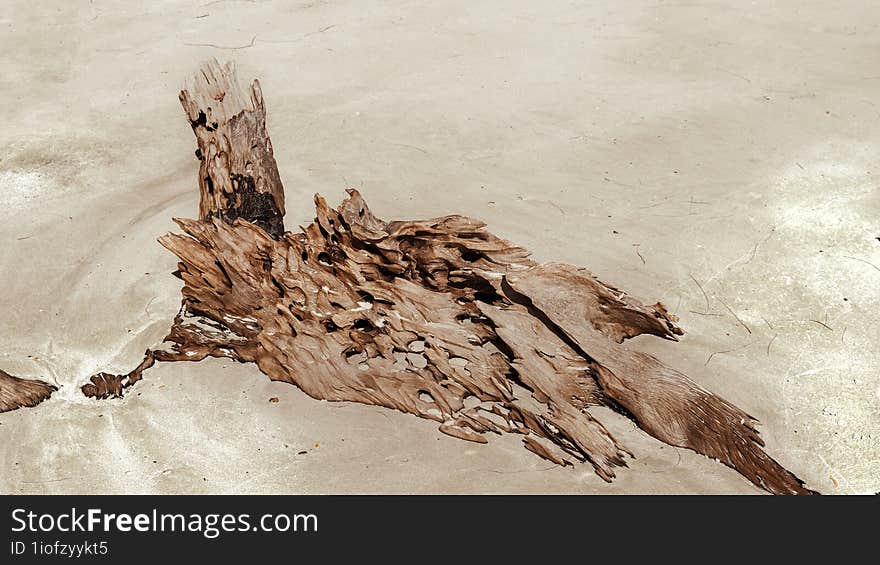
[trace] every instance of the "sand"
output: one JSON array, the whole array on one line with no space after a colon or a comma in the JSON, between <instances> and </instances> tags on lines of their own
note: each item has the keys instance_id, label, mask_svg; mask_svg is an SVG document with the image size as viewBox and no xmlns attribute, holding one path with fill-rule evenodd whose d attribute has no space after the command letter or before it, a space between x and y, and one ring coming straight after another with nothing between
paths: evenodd
<instances>
[{"instance_id":1,"label":"sand","mask_svg":"<svg viewBox=\"0 0 880 565\"><path fill-rule=\"evenodd\" d=\"M130 370L163 335L180 302L174 258L155 242L176 216L194 217L197 205L195 142L176 97L185 77L209 57L236 60L242 77L260 77L268 109L268 123L286 192L288 226L309 222L315 191L336 203L349 185L360 189L380 218L419 218L460 212L486 220L494 232L533 251L536 260L575 262L647 302L661 299L679 316L686 335L679 344L636 338L639 346L759 418L769 454L824 494L880 491L880 292L880 191L877 187L880 99L876 37L880 14L867 2L820 4L601 2L220 2L35 3L16 0L0 17L0 121L0 305L0 367L18 376L50 379L61 389L41 406L0 415L0 493L760 493L737 473L694 453L665 446L611 413L598 415L637 457L608 485L586 465L562 470L524 451L516 438L493 438L484 446L441 436L432 422L373 407L314 401L290 385L271 382L254 367L216 360L159 365L121 401L86 400L77 389L96 370Z\"/></svg>"}]
</instances>

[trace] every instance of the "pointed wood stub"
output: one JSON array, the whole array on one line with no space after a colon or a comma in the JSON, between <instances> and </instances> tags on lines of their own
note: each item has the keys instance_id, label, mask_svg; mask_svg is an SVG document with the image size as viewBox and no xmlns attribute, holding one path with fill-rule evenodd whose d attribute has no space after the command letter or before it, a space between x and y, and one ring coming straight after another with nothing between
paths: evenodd
<instances>
[{"instance_id":1,"label":"pointed wood stub","mask_svg":"<svg viewBox=\"0 0 880 565\"><path fill-rule=\"evenodd\" d=\"M214 59L203 65L180 93L179 98L195 133L198 144L197 156L201 162L199 174L200 199L199 216L203 221L217 216L231 223L240 217L259 226L276 239L284 232L284 193L265 122L265 109L259 82L254 80L247 92L239 85L234 65L230 62L221 65Z\"/></svg>"}]
</instances>

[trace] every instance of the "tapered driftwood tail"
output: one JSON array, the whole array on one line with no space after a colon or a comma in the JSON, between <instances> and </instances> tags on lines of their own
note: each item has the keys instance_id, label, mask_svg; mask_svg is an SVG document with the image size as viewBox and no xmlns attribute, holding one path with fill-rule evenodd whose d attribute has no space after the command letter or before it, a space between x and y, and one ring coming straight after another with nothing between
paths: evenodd
<instances>
[{"instance_id":1,"label":"tapered driftwood tail","mask_svg":"<svg viewBox=\"0 0 880 565\"><path fill-rule=\"evenodd\" d=\"M142 363L127 375L97 374L81 390L95 398L119 397L156 361L196 361L212 356L253 363L272 380L293 383L315 399L358 402L392 408L438 422L441 433L483 444L491 434L521 434L525 448L560 465L588 463L608 482L632 455L590 412L592 406L606 406L625 414L647 433L668 444L694 450L730 466L759 487L776 494L808 494L813 492L764 452L752 417L650 356L629 348L624 340L646 333L675 342L682 333L661 303L648 307L572 265L535 263L523 249L488 232L482 222L458 215L418 221L384 221L373 215L361 195L353 189L336 209L316 195L316 219L297 233L283 230L284 195L266 128L262 94L256 81L247 92L238 88L233 67L210 62L179 95L198 142L200 203L198 220L175 219L183 233L164 235L159 241L180 259L177 275L184 281L182 306L161 349L148 351Z\"/></svg>"},{"instance_id":2,"label":"tapered driftwood tail","mask_svg":"<svg viewBox=\"0 0 880 565\"><path fill-rule=\"evenodd\" d=\"M23 407L33 407L50 397L57 388L53 385L37 380L19 378L0 370L0 412L10 411Z\"/></svg>"}]
</instances>

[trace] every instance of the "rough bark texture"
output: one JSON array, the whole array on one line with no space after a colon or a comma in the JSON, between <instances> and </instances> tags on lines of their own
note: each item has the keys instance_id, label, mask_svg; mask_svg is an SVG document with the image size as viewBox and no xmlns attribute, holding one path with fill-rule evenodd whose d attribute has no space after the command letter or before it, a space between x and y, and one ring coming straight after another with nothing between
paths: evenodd
<instances>
[{"instance_id":1,"label":"rough bark texture","mask_svg":"<svg viewBox=\"0 0 880 565\"><path fill-rule=\"evenodd\" d=\"M57 387L41 381L19 378L0 370L0 412L10 411L23 407L33 407L50 397Z\"/></svg>"},{"instance_id":2,"label":"rough bark texture","mask_svg":"<svg viewBox=\"0 0 880 565\"><path fill-rule=\"evenodd\" d=\"M201 161L199 181L201 196L199 218L220 217L230 222L240 217L257 224L275 238L283 234L284 194L265 123L265 110L259 82L255 80L246 93L240 88L232 62L223 65L211 60L192 78L190 87L181 91L180 100L195 133L198 144L196 155Z\"/></svg>"},{"instance_id":3,"label":"rough bark texture","mask_svg":"<svg viewBox=\"0 0 880 565\"><path fill-rule=\"evenodd\" d=\"M387 222L375 217L355 189L335 210L321 196L315 196L316 220L296 233L283 231L283 192L266 131L262 97L256 81L246 97L237 88L232 67L210 63L179 96L195 131L199 146L201 202L199 220L175 219L183 234L165 234L159 242L179 258L178 276L184 281L182 306L161 349L147 352L142 364L126 375L97 374L82 389L86 395L101 398L122 395L154 361L200 360L210 355L253 363L271 379L294 384L316 399L357 402L392 408L438 422L441 433L484 444L488 434L522 434L525 449L563 466L586 461L608 482L631 455L589 411L592 406L607 406L633 419L645 432L670 445L692 449L733 468L762 489L779 494L811 494L800 480L763 452L753 418L652 357L628 348L624 340L644 333L675 341L682 332L661 303L650 307L601 282L585 270L570 265L534 263L525 250L488 232L480 221L457 215L427 220Z\"/></svg>"}]
</instances>

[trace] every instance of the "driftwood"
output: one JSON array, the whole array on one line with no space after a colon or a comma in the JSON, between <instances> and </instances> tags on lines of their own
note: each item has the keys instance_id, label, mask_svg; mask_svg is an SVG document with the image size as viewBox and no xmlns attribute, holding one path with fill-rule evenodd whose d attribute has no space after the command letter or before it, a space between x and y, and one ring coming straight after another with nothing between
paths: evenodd
<instances>
[{"instance_id":1,"label":"driftwood","mask_svg":"<svg viewBox=\"0 0 880 565\"><path fill-rule=\"evenodd\" d=\"M441 433L484 444L488 433L521 433L525 448L562 466L587 461L608 482L631 455L588 410L603 405L628 416L645 432L670 445L692 449L737 470L757 486L776 494L808 494L812 492L762 450L755 419L651 356L629 349L624 340L645 333L676 342L682 331L662 305L647 306L596 279L587 271L570 265L534 263L525 250L488 232L482 222L458 215L419 221L384 221L374 216L355 189L335 210L321 196L315 196L316 220L296 233L283 230L283 190L266 130L263 96L256 80L246 94L238 86L232 66L211 62L199 72L179 96L198 140L200 201L199 220L174 219L184 234L163 235L159 242L180 258L177 274L183 281L183 301L162 349L148 351L142 363L127 375L96 374L81 391L95 398L119 397L156 361L197 361L210 356L255 363L270 379L294 384L315 399L358 402L392 408L438 422Z\"/></svg>"},{"instance_id":2,"label":"driftwood","mask_svg":"<svg viewBox=\"0 0 880 565\"><path fill-rule=\"evenodd\" d=\"M41 381L19 378L0 370L0 412L10 411L23 407L33 407L50 397L57 387Z\"/></svg>"}]
</instances>

